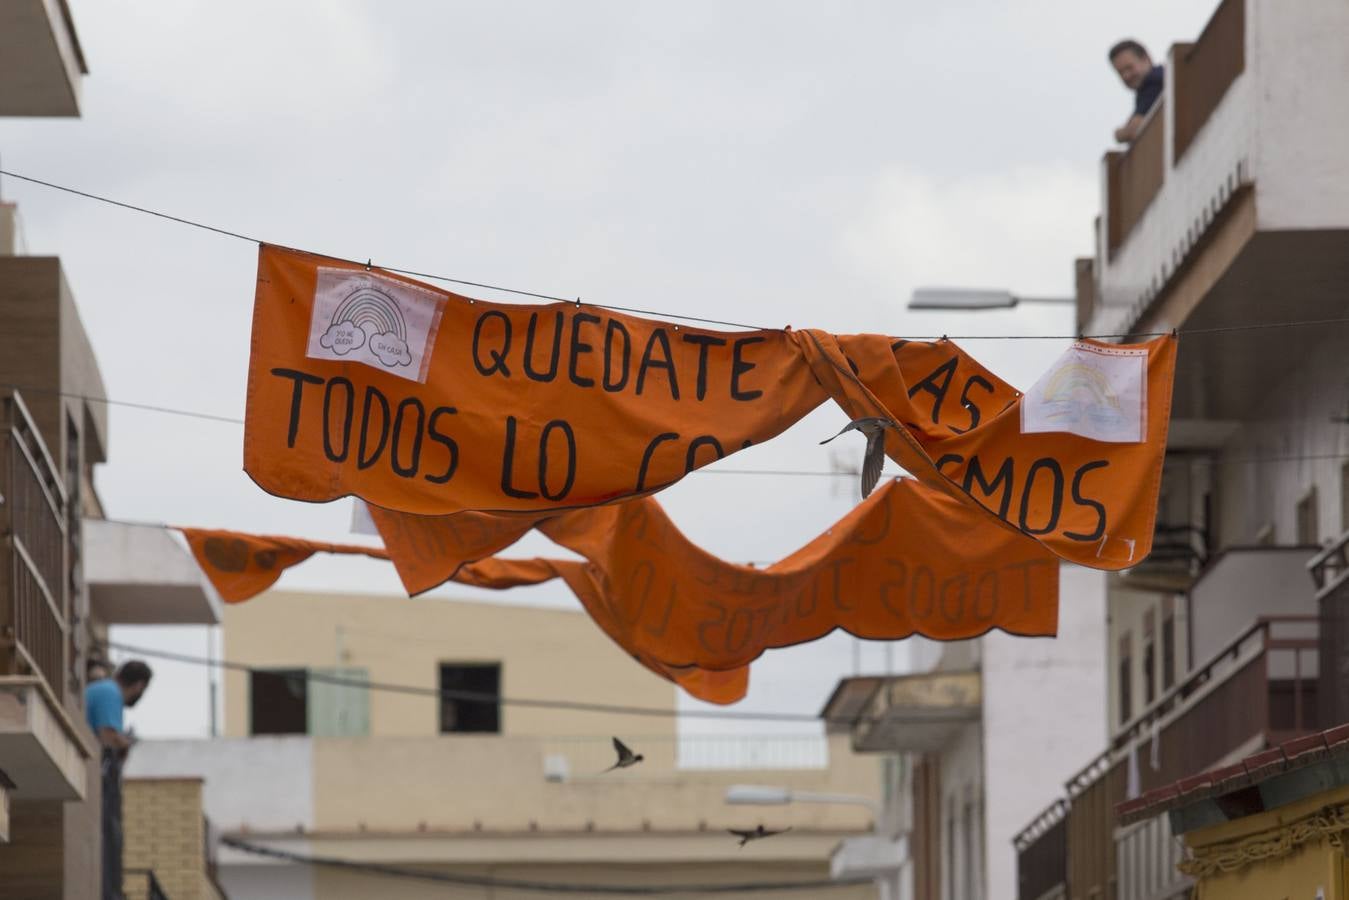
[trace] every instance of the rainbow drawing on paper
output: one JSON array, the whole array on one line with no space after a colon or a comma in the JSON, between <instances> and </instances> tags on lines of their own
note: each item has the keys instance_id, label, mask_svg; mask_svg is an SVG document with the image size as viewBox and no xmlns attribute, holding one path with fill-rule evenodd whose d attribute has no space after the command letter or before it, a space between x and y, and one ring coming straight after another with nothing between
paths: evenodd
<instances>
[{"instance_id":1,"label":"rainbow drawing on paper","mask_svg":"<svg viewBox=\"0 0 1349 900\"><path fill-rule=\"evenodd\" d=\"M1121 350L1076 343L1057 361L1026 394L1022 402L1022 433L1055 432L1070 433L1105 442L1140 442L1145 439L1146 351Z\"/></svg>"}]
</instances>

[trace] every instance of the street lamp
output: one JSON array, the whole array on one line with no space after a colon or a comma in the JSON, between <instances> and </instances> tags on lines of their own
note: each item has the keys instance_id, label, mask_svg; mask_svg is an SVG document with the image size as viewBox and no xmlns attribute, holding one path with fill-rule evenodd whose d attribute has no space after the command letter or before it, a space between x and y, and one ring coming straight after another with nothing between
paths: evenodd
<instances>
[{"instance_id":1,"label":"street lamp","mask_svg":"<svg viewBox=\"0 0 1349 900\"><path fill-rule=\"evenodd\" d=\"M914 290L906 308L914 310L975 311L1013 308L1020 304L1068 305L1077 302L1072 298L1019 297L1007 290L995 289L941 288L919 288Z\"/></svg>"}]
</instances>

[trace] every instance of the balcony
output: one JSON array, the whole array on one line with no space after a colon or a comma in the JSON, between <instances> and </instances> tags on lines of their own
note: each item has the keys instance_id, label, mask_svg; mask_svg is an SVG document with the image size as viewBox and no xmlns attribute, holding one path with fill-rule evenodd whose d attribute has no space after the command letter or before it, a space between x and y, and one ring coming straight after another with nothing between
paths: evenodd
<instances>
[{"instance_id":1,"label":"balcony","mask_svg":"<svg viewBox=\"0 0 1349 900\"><path fill-rule=\"evenodd\" d=\"M1337 0L1221 0L1196 42L1174 44L1167 57L1167 85L1135 142L1126 150L1107 153L1101 166L1102 200L1092 278L1078 280L1079 324L1088 333L1135 333L1334 318L1343 314L1342 286L1349 277L1349 129L1343 128L1343 98L1338 87L1349 78L1349 45L1339 38L1349 27L1349 8ZM1295 366L1309 348L1301 341L1267 342L1260 332L1230 332L1221 341L1196 339L1181 344L1173 412L1177 420L1239 420L1249 417L1273 378Z\"/></svg>"},{"instance_id":2,"label":"balcony","mask_svg":"<svg viewBox=\"0 0 1349 900\"><path fill-rule=\"evenodd\" d=\"M1058 900L1066 896L1067 872L1067 801L1061 799L1056 801L1042 813L1025 829L1014 837L1013 844L1018 856L1018 897L1024 900Z\"/></svg>"},{"instance_id":3,"label":"balcony","mask_svg":"<svg viewBox=\"0 0 1349 900\"><path fill-rule=\"evenodd\" d=\"M1019 836L1017 846L1022 871L1033 874L1027 888L1041 893L1020 893L1021 900L1034 900L1055 888L1054 876L1063 871L1065 897L1075 900L1097 897L1124 900L1157 900L1185 887L1170 861L1175 849L1163 822L1119 829L1115 808L1130 792L1131 756L1138 793L1167 784L1320 728L1318 710L1317 619L1313 616L1277 616L1260 618L1158 700L1119 729L1104 752L1066 784L1065 849L1060 853L1051 808Z\"/></svg>"},{"instance_id":4,"label":"balcony","mask_svg":"<svg viewBox=\"0 0 1349 900\"><path fill-rule=\"evenodd\" d=\"M163 527L115 522L99 519L84 519L83 524L84 571L89 590L91 612L104 623L112 625L151 624L219 624L222 613L222 603L218 594L203 577L199 566L183 546Z\"/></svg>"},{"instance_id":5,"label":"balcony","mask_svg":"<svg viewBox=\"0 0 1349 900\"><path fill-rule=\"evenodd\" d=\"M0 498L0 532L6 540L0 551L0 760L22 799L82 800L87 788L85 763L95 752L73 720L82 706L80 660L72 641L66 498L58 471L18 393L0 394Z\"/></svg>"},{"instance_id":6,"label":"balcony","mask_svg":"<svg viewBox=\"0 0 1349 900\"><path fill-rule=\"evenodd\" d=\"M0 116L79 116L80 79L87 70L66 0L8 0L0 6Z\"/></svg>"},{"instance_id":7,"label":"balcony","mask_svg":"<svg viewBox=\"0 0 1349 900\"><path fill-rule=\"evenodd\" d=\"M831 723L852 719L852 746L855 752L936 752L946 746L963 726L979 721L982 707L982 688L979 671L938 671L879 679L849 679L841 683L820 715Z\"/></svg>"}]
</instances>

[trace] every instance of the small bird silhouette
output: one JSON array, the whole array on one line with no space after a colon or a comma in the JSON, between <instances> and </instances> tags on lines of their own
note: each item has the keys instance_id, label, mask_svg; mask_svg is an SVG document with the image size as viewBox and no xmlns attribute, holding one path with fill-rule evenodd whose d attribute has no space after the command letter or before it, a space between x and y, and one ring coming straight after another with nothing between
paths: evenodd
<instances>
[{"instance_id":1,"label":"small bird silhouette","mask_svg":"<svg viewBox=\"0 0 1349 900\"><path fill-rule=\"evenodd\" d=\"M728 832L735 836L740 838L738 846L742 847L750 841L762 839L790 831L791 827L780 830L766 830L763 825L759 824L754 830L744 830L728 829Z\"/></svg>"},{"instance_id":2,"label":"small bird silhouette","mask_svg":"<svg viewBox=\"0 0 1349 900\"><path fill-rule=\"evenodd\" d=\"M617 760L615 764L604 771L607 772L620 768L627 768L643 761L644 756L640 754L634 754L634 752L616 737L612 737L613 745L617 755Z\"/></svg>"},{"instance_id":3,"label":"small bird silhouette","mask_svg":"<svg viewBox=\"0 0 1349 900\"><path fill-rule=\"evenodd\" d=\"M899 430L893 421L882 417L863 417L850 422L837 434L819 443L823 445L850 431L858 431L865 435L867 440L862 469L861 482L861 494L863 498L868 496L879 480L885 459L884 432L886 428Z\"/></svg>"}]
</instances>

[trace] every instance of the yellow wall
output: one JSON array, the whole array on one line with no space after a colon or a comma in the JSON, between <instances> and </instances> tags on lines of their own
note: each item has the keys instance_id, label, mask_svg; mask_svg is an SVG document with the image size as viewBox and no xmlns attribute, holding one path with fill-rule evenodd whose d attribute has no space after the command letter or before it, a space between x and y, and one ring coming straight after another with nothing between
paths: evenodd
<instances>
[{"instance_id":1,"label":"yellow wall","mask_svg":"<svg viewBox=\"0 0 1349 900\"><path fill-rule=\"evenodd\" d=\"M1251 863L1232 872L1219 872L1200 878L1197 889L1197 900L1259 900L1293 898L1316 899L1320 890L1326 900L1349 900L1343 881L1344 854L1342 849L1333 845L1329 836L1318 836L1302 844L1291 852ZM1186 843L1191 853L1202 856L1235 842L1276 838L1308 817L1327 807L1349 803L1349 788L1339 788L1275 810L1198 830L1186 835Z\"/></svg>"},{"instance_id":2,"label":"yellow wall","mask_svg":"<svg viewBox=\"0 0 1349 900\"><path fill-rule=\"evenodd\" d=\"M178 900L213 900L219 896L206 874L205 835L202 800L202 780L195 778L163 778L141 779L125 779L123 802L124 868L130 870L124 890L132 897L130 885L144 886L145 875L137 876L133 870L151 870L167 895Z\"/></svg>"},{"instance_id":3,"label":"yellow wall","mask_svg":"<svg viewBox=\"0 0 1349 900\"><path fill-rule=\"evenodd\" d=\"M781 785L795 790L880 797L880 757L852 755L842 734L830 740L830 767L810 770L673 771L671 767L642 766L601 775L599 767L575 768L570 779L562 783L544 781L542 761L549 745L529 738L454 736L440 738L322 739L313 742L314 828L317 832L388 831L394 832L519 831L698 831L700 825L712 829L755 826L864 831L870 826L871 814L861 806L804 803L770 807L729 806L723 801L727 786L744 782Z\"/></svg>"},{"instance_id":4,"label":"yellow wall","mask_svg":"<svg viewBox=\"0 0 1349 900\"><path fill-rule=\"evenodd\" d=\"M227 607L224 619L224 657L234 662L260 666L365 667L372 680L437 688L439 662L502 662L502 694L517 697L572 700L674 709L676 688L646 670L609 640L582 612L439 599L269 591L246 603ZM644 718L514 706L502 707L503 735L599 735L631 733L635 726L644 734L674 736L674 718ZM370 732L372 736L425 736L439 733L438 698L373 691L370 696ZM225 736L248 736L248 681L243 673L230 672L225 683Z\"/></svg>"}]
</instances>

